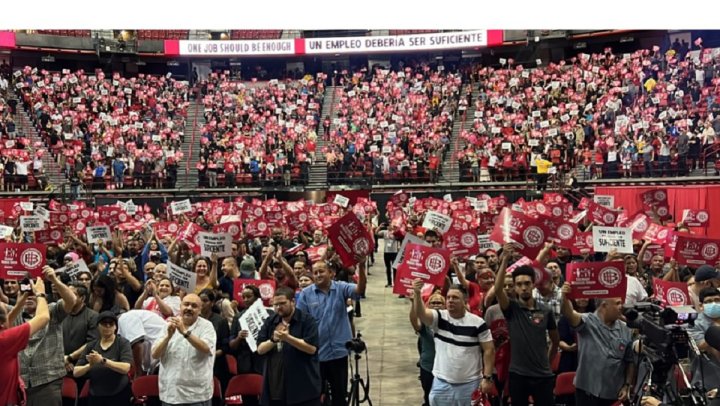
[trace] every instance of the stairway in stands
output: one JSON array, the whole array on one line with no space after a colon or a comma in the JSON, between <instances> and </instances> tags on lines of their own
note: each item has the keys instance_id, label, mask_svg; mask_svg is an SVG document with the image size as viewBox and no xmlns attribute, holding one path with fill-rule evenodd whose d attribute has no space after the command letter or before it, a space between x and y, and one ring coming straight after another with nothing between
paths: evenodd
<instances>
[{"instance_id":1,"label":"stairway in stands","mask_svg":"<svg viewBox=\"0 0 720 406\"><path fill-rule=\"evenodd\" d=\"M327 164L325 155L322 150L328 145L325 140L325 132L322 124L326 116L330 116L332 122L335 117L333 104L336 99L336 93L340 90L340 86L327 86L325 92L320 117L320 123L317 131L316 150L316 156L315 160L310 168L308 189L323 189L327 187ZM335 125L331 122L330 130L332 132Z\"/></svg>"},{"instance_id":2,"label":"stairway in stands","mask_svg":"<svg viewBox=\"0 0 720 406\"><path fill-rule=\"evenodd\" d=\"M42 157L43 167L50 184L59 189L66 182L66 178L61 169L58 163L49 152L49 148L44 141L33 124L27 112L21 107L21 103L18 103L17 113L15 118L18 131L22 132L29 140L34 149L35 142L41 142L46 152ZM19 100L21 99L16 96Z\"/></svg>"},{"instance_id":3,"label":"stairway in stands","mask_svg":"<svg viewBox=\"0 0 720 406\"><path fill-rule=\"evenodd\" d=\"M466 111L466 119L463 123L463 114L459 110L455 115L452 132L449 145L449 149L442 164L442 169L440 179L441 183L456 183L460 181L460 173L459 164L457 158L457 153L460 149L460 129L467 128L472 125L475 108L474 101L477 97L478 90L474 87L472 91L472 101ZM460 99L466 98L467 93L463 85L460 95Z\"/></svg>"},{"instance_id":4,"label":"stairway in stands","mask_svg":"<svg viewBox=\"0 0 720 406\"><path fill-rule=\"evenodd\" d=\"M188 109L188 115L185 127L183 144L182 142L181 149L184 155L185 161L179 163L178 174L177 188L197 188L198 184L198 174L196 166L198 161L197 156L200 143L201 129L206 123L203 113L204 107L200 98L192 101Z\"/></svg>"}]
</instances>

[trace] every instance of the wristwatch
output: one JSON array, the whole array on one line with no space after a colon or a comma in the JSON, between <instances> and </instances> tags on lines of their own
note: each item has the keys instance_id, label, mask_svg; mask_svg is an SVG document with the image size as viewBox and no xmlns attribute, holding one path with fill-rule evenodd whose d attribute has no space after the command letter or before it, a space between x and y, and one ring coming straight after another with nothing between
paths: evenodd
<instances>
[{"instance_id":1,"label":"wristwatch","mask_svg":"<svg viewBox=\"0 0 720 406\"><path fill-rule=\"evenodd\" d=\"M481 380L488 380L492 381L492 376L486 375L482 375L481 378Z\"/></svg>"},{"instance_id":2,"label":"wristwatch","mask_svg":"<svg viewBox=\"0 0 720 406\"><path fill-rule=\"evenodd\" d=\"M44 293L40 293L35 295L37 299L38 298L43 298L47 300L47 295Z\"/></svg>"},{"instance_id":3,"label":"wristwatch","mask_svg":"<svg viewBox=\"0 0 720 406\"><path fill-rule=\"evenodd\" d=\"M101 362L102 364L106 364L107 363L107 359L103 357Z\"/></svg>"},{"instance_id":4,"label":"wristwatch","mask_svg":"<svg viewBox=\"0 0 720 406\"><path fill-rule=\"evenodd\" d=\"M191 332L190 331L186 331L186 332L182 334L184 338L187 338L185 339L189 338L190 334L191 336Z\"/></svg>"}]
</instances>

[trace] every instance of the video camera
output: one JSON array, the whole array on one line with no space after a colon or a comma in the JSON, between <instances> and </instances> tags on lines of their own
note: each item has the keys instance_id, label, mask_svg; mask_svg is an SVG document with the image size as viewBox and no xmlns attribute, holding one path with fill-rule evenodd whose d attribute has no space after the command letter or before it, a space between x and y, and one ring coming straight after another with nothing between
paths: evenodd
<instances>
[{"instance_id":1,"label":"video camera","mask_svg":"<svg viewBox=\"0 0 720 406\"><path fill-rule=\"evenodd\" d=\"M691 306L670 306L663 308L656 303L647 303L638 303L630 307L624 307L623 312L627 320L628 327L638 329L643 338L642 343L653 362L661 360L675 362L680 359L687 358L690 350L689 338L686 327L693 326L698 314Z\"/></svg>"},{"instance_id":2,"label":"video camera","mask_svg":"<svg viewBox=\"0 0 720 406\"><path fill-rule=\"evenodd\" d=\"M362 340L362 336L359 331L356 336L356 337L346 342L345 344L345 348L358 354L359 354L367 350L366 343Z\"/></svg>"}]
</instances>

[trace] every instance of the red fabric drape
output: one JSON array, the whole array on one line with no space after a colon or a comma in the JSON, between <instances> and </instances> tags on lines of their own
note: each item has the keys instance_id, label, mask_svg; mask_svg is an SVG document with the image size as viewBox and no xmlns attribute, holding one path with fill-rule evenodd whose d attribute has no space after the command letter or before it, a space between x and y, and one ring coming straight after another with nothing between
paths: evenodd
<instances>
[{"instance_id":1,"label":"red fabric drape","mask_svg":"<svg viewBox=\"0 0 720 406\"><path fill-rule=\"evenodd\" d=\"M626 187L596 187L595 194L600 195L611 195L615 197L615 206L625 208L630 215L643 209L640 198L641 193L653 189L666 189L668 193L668 202L670 206L670 212L673 216L672 223L681 220L683 209L702 209L707 210L710 216L709 226L705 228L691 228L696 235L706 235L712 238L720 238L720 186L712 186L678 186L664 187L660 186Z\"/></svg>"}]
</instances>

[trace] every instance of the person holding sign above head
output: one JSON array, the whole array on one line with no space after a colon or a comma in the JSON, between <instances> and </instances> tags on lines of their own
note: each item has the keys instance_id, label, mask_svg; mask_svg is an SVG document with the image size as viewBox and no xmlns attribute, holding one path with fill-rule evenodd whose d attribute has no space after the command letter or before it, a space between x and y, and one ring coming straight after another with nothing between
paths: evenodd
<instances>
[{"instance_id":1,"label":"person holding sign above head","mask_svg":"<svg viewBox=\"0 0 720 406\"><path fill-rule=\"evenodd\" d=\"M528 406L528 397L532 396L536 405L553 405L554 376L550 367L550 362L557 353L559 342L557 325L553 311L535 300L532 293L535 282L535 271L531 266L525 265L517 267L512 273L512 278L517 300L510 300L503 289L508 263L514 252L513 243L503 245L500 267L495 282L495 294L508 326L511 351L509 382L509 393L514 406ZM546 332L550 339L551 345L547 346Z\"/></svg>"},{"instance_id":2,"label":"person holding sign above head","mask_svg":"<svg viewBox=\"0 0 720 406\"><path fill-rule=\"evenodd\" d=\"M275 292L273 299L273 307L276 312L265 320L258 336L258 354L265 357L263 392L260 403L265 406L297 405L308 406L319 406L322 385L318 355L319 342L317 321L308 313L296 308L294 291L286 287L280 287Z\"/></svg>"},{"instance_id":3,"label":"person holding sign above head","mask_svg":"<svg viewBox=\"0 0 720 406\"><path fill-rule=\"evenodd\" d=\"M277 286L286 286L294 290L297 289L298 285L297 280L292 268L285 258L282 254L282 247L278 244L267 246L268 253L263 259L262 263L259 269L261 279L275 279Z\"/></svg>"},{"instance_id":4,"label":"person holding sign above head","mask_svg":"<svg viewBox=\"0 0 720 406\"><path fill-rule=\"evenodd\" d=\"M330 393L333 406L345 406L348 380L348 350L344 344L352 339L351 328L346 308L347 299L358 301L365 292L367 282L366 265L366 257L355 256L358 263L358 284L348 283L334 280L335 276L334 268L323 261L316 262L313 266L313 272L315 276L315 283L302 291L297 301L297 308L312 315L318 321L319 335L319 351L320 369L322 380L330 384Z\"/></svg>"},{"instance_id":5,"label":"person holding sign above head","mask_svg":"<svg viewBox=\"0 0 720 406\"><path fill-rule=\"evenodd\" d=\"M492 376L495 359L494 343L488 326L482 318L467 311L467 294L464 287L458 285L450 286L445 300L447 309L427 309L422 300L423 281L416 278L413 282L413 304L415 313L422 323L430 328L434 334L435 354L433 365L433 381L429 396L430 406L455 405L469 405L473 392L478 388L485 394L491 393L494 387Z\"/></svg>"},{"instance_id":6,"label":"person holding sign above head","mask_svg":"<svg viewBox=\"0 0 720 406\"><path fill-rule=\"evenodd\" d=\"M576 389L575 397L577 405L608 406L628 399L635 380L635 369L631 331L621 319L623 300L619 298L598 299L597 311L581 314L574 310L569 298L572 291L570 283L565 283L562 288L563 298L562 313L578 336L578 365L574 382Z\"/></svg>"}]
</instances>

